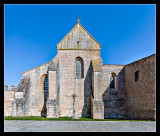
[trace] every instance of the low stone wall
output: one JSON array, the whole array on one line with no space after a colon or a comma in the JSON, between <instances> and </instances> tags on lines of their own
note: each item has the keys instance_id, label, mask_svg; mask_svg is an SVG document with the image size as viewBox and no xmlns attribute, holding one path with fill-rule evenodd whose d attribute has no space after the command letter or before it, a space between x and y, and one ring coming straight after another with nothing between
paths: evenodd
<instances>
[{"instance_id":1,"label":"low stone wall","mask_svg":"<svg viewBox=\"0 0 160 136\"><path fill-rule=\"evenodd\" d=\"M5 88L4 91L4 116L11 116L12 114L12 103L14 99L15 95L14 97L14 89L10 90L7 89L9 88Z\"/></svg>"}]
</instances>

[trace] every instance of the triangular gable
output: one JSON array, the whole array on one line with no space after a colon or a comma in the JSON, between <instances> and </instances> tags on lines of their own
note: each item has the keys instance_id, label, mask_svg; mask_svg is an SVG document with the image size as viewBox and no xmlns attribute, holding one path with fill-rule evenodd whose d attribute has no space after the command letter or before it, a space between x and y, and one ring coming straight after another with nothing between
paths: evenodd
<instances>
[{"instance_id":1,"label":"triangular gable","mask_svg":"<svg viewBox=\"0 0 160 136\"><path fill-rule=\"evenodd\" d=\"M101 48L101 46L85 28L79 23L77 23L71 30L57 45L57 50L68 50L66 49L71 50L69 49L76 50L100 50Z\"/></svg>"}]
</instances>

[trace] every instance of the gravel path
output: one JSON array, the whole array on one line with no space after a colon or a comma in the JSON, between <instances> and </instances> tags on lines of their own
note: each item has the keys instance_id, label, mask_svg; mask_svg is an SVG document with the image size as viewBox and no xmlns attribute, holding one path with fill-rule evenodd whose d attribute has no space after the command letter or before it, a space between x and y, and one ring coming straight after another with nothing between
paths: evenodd
<instances>
[{"instance_id":1,"label":"gravel path","mask_svg":"<svg viewBox=\"0 0 160 136\"><path fill-rule=\"evenodd\" d=\"M145 122L143 121L101 121L38 121L12 120L5 120L4 123L4 132L156 132L156 122L154 121Z\"/></svg>"}]
</instances>

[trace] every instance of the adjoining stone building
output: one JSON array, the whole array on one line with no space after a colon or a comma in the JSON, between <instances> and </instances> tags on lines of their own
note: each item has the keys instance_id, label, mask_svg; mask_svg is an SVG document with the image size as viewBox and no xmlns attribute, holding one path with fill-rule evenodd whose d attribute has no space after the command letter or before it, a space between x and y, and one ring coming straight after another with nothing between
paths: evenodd
<instances>
[{"instance_id":1,"label":"adjoining stone building","mask_svg":"<svg viewBox=\"0 0 160 136\"><path fill-rule=\"evenodd\" d=\"M10 90L5 89L5 116L44 116L48 118L56 118L66 116L74 118L85 117L89 117L99 119L109 118L142 119L155 119L156 110L156 105L155 70L156 62L155 54L127 65L109 65L103 64L103 61L100 55L101 51L101 46L80 23L79 18L76 25L71 30L57 45L57 54L51 61L22 73L22 78L17 88L10 91ZM12 96L8 97L10 92Z\"/></svg>"}]
</instances>

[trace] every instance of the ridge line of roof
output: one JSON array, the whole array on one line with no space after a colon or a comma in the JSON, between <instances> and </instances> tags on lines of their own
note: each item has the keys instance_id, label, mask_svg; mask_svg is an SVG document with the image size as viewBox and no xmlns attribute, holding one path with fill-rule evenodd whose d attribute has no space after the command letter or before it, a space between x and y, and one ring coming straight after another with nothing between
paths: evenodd
<instances>
[{"instance_id":1,"label":"ridge line of roof","mask_svg":"<svg viewBox=\"0 0 160 136\"><path fill-rule=\"evenodd\" d=\"M37 68L46 64L50 63L51 61L48 62L43 64L36 67L30 69L20 73L22 73L22 74L31 70Z\"/></svg>"},{"instance_id":2,"label":"ridge line of roof","mask_svg":"<svg viewBox=\"0 0 160 136\"><path fill-rule=\"evenodd\" d=\"M156 53L154 53L150 55L143 58L137 60L130 63L126 64L126 66L137 62L147 58L151 57L155 55L156 57Z\"/></svg>"}]
</instances>

